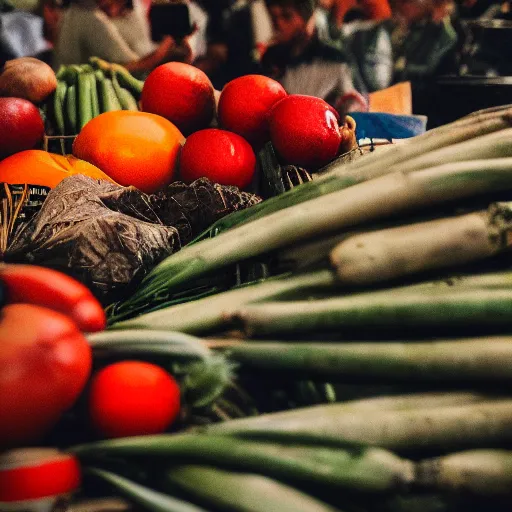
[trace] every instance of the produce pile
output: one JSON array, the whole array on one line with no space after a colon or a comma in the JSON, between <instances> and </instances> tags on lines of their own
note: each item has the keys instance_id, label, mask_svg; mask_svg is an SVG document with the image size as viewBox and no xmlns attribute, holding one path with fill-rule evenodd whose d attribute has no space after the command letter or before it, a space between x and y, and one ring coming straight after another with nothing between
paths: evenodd
<instances>
[{"instance_id":1,"label":"produce pile","mask_svg":"<svg viewBox=\"0 0 512 512\"><path fill-rule=\"evenodd\" d=\"M116 306L109 331L89 337L94 351L165 359L169 353L188 353L176 331L199 336L193 343L206 346L237 364L238 383L250 394L259 413L249 418L228 403L218 402L226 417L212 425L190 427L186 433L140 437L83 444L74 449L96 474L129 495L155 508L171 496L184 497L198 505L220 509L249 510L277 510L285 491L305 493L313 502L305 501L300 507L290 498L290 510L431 510L509 510L511 503L509 470L512 415L510 396L505 386L511 375L509 262L511 165L511 109L505 108L476 114L342 166L284 194L221 220L195 241L157 266L128 300ZM176 301L208 277L248 261L266 266L271 278L177 305ZM140 479L101 462L105 455L141 469ZM145 467L145 459L162 463L157 469ZM118 476L145 484L142 490ZM161 494L140 494L148 488Z\"/></svg>"},{"instance_id":2,"label":"produce pile","mask_svg":"<svg viewBox=\"0 0 512 512\"><path fill-rule=\"evenodd\" d=\"M138 257L145 262L138 278L124 285L122 297L101 308L85 275L75 275L89 288L56 270L14 263L0 267L4 296L0 364L15 371L1 373L0 408L0 510L47 510L71 501L71 510L85 500L114 496L119 502L91 501L84 510L215 511L290 511L409 512L510 511L512 504L512 399L507 387L512 377L510 240L512 225L512 109L510 105L478 112L424 134L374 151L347 163L346 152L353 150L353 125L317 99L290 95L263 77L244 77L225 86L216 108L213 88L200 86L191 105L183 100L168 102L159 80L170 80L182 93L198 72L183 65L159 68L143 84L137 111L114 110L96 115L87 102L88 121L82 126L80 90L92 91L92 78L122 82L123 69L96 59L89 66L62 69L59 78L69 96L68 71L78 87L78 127L72 153L109 178L93 175L64 177L56 184L8 181L8 186L41 185L50 191L40 210L10 234L12 261L37 262L69 272L90 254L82 270L99 267L107 278L110 256L127 277ZM250 192L259 173L265 177L263 200ZM11 159L35 150L27 147L0 161L0 180ZM301 181L284 186L291 165ZM202 216L207 192L211 216ZM102 216L113 219L103 232ZM47 103L56 105L58 87ZM161 150L158 135L165 138L166 152ZM130 253L126 268L118 262ZM34 328L36 320L52 328ZM254 93L243 96L249 83ZM135 232L126 227L136 219Z\"/></svg>"},{"instance_id":3,"label":"produce pile","mask_svg":"<svg viewBox=\"0 0 512 512\"><path fill-rule=\"evenodd\" d=\"M90 64L61 66L56 75L58 81L49 112L51 135L76 135L94 117L106 112L122 110L139 111L138 103L144 82L138 80L122 67L111 66L99 59L92 58Z\"/></svg>"}]
</instances>

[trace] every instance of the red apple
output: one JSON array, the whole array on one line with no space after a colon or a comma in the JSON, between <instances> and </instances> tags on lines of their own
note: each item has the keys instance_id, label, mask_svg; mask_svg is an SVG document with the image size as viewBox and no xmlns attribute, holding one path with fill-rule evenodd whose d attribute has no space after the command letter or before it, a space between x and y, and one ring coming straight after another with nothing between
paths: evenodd
<instances>
[{"instance_id":1,"label":"red apple","mask_svg":"<svg viewBox=\"0 0 512 512\"><path fill-rule=\"evenodd\" d=\"M305 167L309 170L315 170L323 166L336 157L342 138L339 125L340 120L339 113L321 98L303 95L289 95L275 104L270 112L269 119L271 142L284 163Z\"/></svg>"},{"instance_id":2,"label":"red apple","mask_svg":"<svg viewBox=\"0 0 512 512\"><path fill-rule=\"evenodd\" d=\"M0 99L0 158L4 158L12 154L25 150L34 148L43 138L44 134L44 124L38 109L34 104L27 100L20 98L6 97Z\"/></svg>"}]
</instances>

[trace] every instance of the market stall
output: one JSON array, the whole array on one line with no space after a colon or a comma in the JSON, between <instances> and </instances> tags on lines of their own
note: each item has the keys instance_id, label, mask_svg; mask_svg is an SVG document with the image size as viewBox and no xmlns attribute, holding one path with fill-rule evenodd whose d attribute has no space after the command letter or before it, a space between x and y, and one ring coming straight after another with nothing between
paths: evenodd
<instances>
[{"instance_id":1,"label":"market stall","mask_svg":"<svg viewBox=\"0 0 512 512\"><path fill-rule=\"evenodd\" d=\"M136 510L163 511L447 511L509 511L512 501L512 400L507 386L512 377L510 255L512 168L512 107L505 105L478 111L406 139L359 145L356 116L342 115L318 98L287 94L277 82L261 76L243 77L228 84L220 93L191 65L173 63L157 68L143 83L119 66L95 58L87 65L61 67L43 100L3 97L10 124L0 118L2 202L2 317L0 323L0 510L107 512Z\"/></svg>"}]
</instances>

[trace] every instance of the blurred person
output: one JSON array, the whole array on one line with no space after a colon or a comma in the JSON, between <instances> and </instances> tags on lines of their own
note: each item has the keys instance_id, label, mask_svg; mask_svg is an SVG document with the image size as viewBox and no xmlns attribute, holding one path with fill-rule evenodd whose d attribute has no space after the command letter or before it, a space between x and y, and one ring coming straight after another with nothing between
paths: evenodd
<instances>
[{"instance_id":1,"label":"blurred person","mask_svg":"<svg viewBox=\"0 0 512 512\"><path fill-rule=\"evenodd\" d=\"M193 60L203 57L207 52L207 38L208 16L206 12L198 3L191 0L187 0L186 3L188 4L191 23L194 28L194 32L190 35L190 43L192 50Z\"/></svg>"},{"instance_id":2,"label":"blurred person","mask_svg":"<svg viewBox=\"0 0 512 512\"><path fill-rule=\"evenodd\" d=\"M64 12L60 26L58 39L55 49L55 67L64 64L78 64L87 63L90 57L96 56L108 61L124 65L130 71L137 74L148 72L162 63L173 60L191 61L192 52L187 38L179 46L171 36L164 36L157 45L151 40L149 21L142 3L137 0L71 0L70 6Z\"/></svg>"},{"instance_id":3,"label":"blurred person","mask_svg":"<svg viewBox=\"0 0 512 512\"><path fill-rule=\"evenodd\" d=\"M510 0L458 0L457 10L461 19L468 20L501 18L510 19L511 5Z\"/></svg>"},{"instance_id":4,"label":"blurred person","mask_svg":"<svg viewBox=\"0 0 512 512\"><path fill-rule=\"evenodd\" d=\"M454 50L458 37L450 21L451 0L394 0L392 5L393 13L392 18L383 21L348 24L344 27L345 40L354 54L362 77L370 92L386 88L398 82L413 81L427 85L429 79L440 73L449 72L448 68L453 66L455 61L447 57Z\"/></svg>"},{"instance_id":5,"label":"blurred person","mask_svg":"<svg viewBox=\"0 0 512 512\"><path fill-rule=\"evenodd\" d=\"M319 4L320 16L326 20L329 36L335 40L341 38L342 34L341 28L344 23L356 20L380 20L389 19L392 14L391 8L388 0L319 0Z\"/></svg>"},{"instance_id":6,"label":"blurred person","mask_svg":"<svg viewBox=\"0 0 512 512\"><path fill-rule=\"evenodd\" d=\"M451 0L396 0L393 9L393 17L394 25L391 34L394 59L394 81L415 80L433 77L436 73L442 61L457 43L458 37L450 18L453 6Z\"/></svg>"},{"instance_id":7,"label":"blurred person","mask_svg":"<svg viewBox=\"0 0 512 512\"><path fill-rule=\"evenodd\" d=\"M357 74L353 76L349 53L328 41L323 40L319 37L314 14L317 4L316 0L265 0L271 17L275 33L275 39L263 55L262 68L264 73L280 82L289 94L304 94L322 98L342 113L352 110L366 110L367 106L365 98L360 94L366 91ZM357 86L353 85L355 77Z\"/></svg>"},{"instance_id":8,"label":"blurred person","mask_svg":"<svg viewBox=\"0 0 512 512\"><path fill-rule=\"evenodd\" d=\"M15 8L10 2L4 0L0 0L0 66L4 64L6 60L28 56L36 56L49 50L51 45L45 38L43 34L43 18L38 14Z\"/></svg>"},{"instance_id":9,"label":"blurred person","mask_svg":"<svg viewBox=\"0 0 512 512\"><path fill-rule=\"evenodd\" d=\"M270 17L263 0L239 0L232 6L228 22L227 37L228 58L227 65L230 79L247 74L258 72L260 59L273 36L273 32Z\"/></svg>"},{"instance_id":10,"label":"blurred person","mask_svg":"<svg viewBox=\"0 0 512 512\"><path fill-rule=\"evenodd\" d=\"M456 13L456 6L454 0L433 0L433 4L432 8L431 17L432 21L436 23L442 23L444 19L451 19Z\"/></svg>"},{"instance_id":11,"label":"blurred person","mask_svg":"<svg viewBox=\"0 0 512 512\"><path fill-rule=\"evenodd\" d=\"M62 0L41 0L38 5L36 12L43 20L43 36L48 45L46 49L38 53L36 57L42 60L51 66L53 66L54 56L54 49L58 38L60 21L61 21L63 10Z\"/></svg>"},{"instance_id":12,"label":"blurred person","mask_svg":"<svg viewBox=\"0 0 512 512\"><path fill-rule=\"evenodd\" d=\"M216 88L221 89L226 82L243 75L259 72L259 64L261 57L273 35L272 27L267 9L263 0L204 0L200 3L208 12L209 21L207 35L207 51L205 57L194 63L209 75Z\"/></svg>"},{"instance_id":13,"label":"blurred person","mask_svg":"<svg viewBox=\"0 0 512 512\"><path fill-rule=\"evenodd\" d=\"M206 54L207 40L206 36L208 21L208 14L198 3L193 0L154 0L151 4L148 14L151 24L151 6L158 8L163 5L176 4L185 5L191 30L188 39L192 52L192 60L200 57ZM163 20L158 19L159 30L166 25L160 22ZM180 16L184 11L179 11ZM139 0L143 2L148 0ZM171 32L169 35L174 36Z\"/></svg>"},{"instance_id":14,"label":"blurred person","mask_svg":"<svg viewBox=\"0 0 512 512\"><path fill-rule=\"evenodd\" d=\"M200 0L196 3L203 9L207 16L207 25L205 34L206 46L206 50L204 54L197 57L194 62L195 65L206 73L214 85L215 88L221 90L226 81L227 43L227 25L233 0Z\"/></svg>"}]
</instances>

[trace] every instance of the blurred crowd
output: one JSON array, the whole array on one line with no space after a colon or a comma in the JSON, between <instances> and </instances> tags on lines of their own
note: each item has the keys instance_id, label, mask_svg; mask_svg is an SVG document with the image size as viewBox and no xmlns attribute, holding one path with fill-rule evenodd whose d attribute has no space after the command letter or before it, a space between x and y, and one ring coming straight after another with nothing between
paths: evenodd
<instances>
[{"instance_id":1,"label":"blurred crowd","mask_svg":"<svg viewBox=\"0 0 512 512\"><path fill-rule=\"evenodd\" d=\"M49 63L56 69L62 64L80 64L95 56L125 65L130 71L142 77L164 62L181 61L193 64L205 71L217 89L235 77L250 73L261 73L280 81L289 93L309 94L322 97L341 110L364 108L366 94L403 81L423 80L442 74L457 74L460 69L460 50L464 42L463 20L493 18L510 19L510 0L182 0L178 1L153 0L41 0L33 6L29 0L0 0L0 61L22 56L35 56ZM185 4L189 30L178 34L177 23L171 23L167 34L159 8L170 3ZM180 20L182 31L184 20Z\"/></svg>"}]
</instances>

